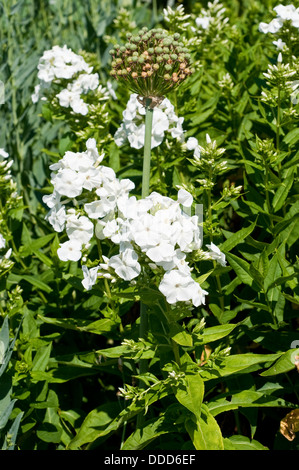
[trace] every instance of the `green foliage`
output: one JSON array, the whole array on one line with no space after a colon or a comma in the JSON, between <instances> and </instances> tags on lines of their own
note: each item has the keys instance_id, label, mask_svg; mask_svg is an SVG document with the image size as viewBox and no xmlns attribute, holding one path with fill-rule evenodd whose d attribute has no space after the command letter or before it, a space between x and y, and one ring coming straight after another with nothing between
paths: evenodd
<instances>
[{"instance_id":1,"label":"green foliage","mask_svg":"<svg viewBox=\"0 0 299 470\"><path fill-rule=\"evenodd\" d=\"M171 11L167 22L162 7L155 11L145 2L71 1L38 3L33 1L1 2L1 78L5 85L5 102L0 108L3 126L0 143L14 161L11 171L17 187L1 186L0 229L12 253L10 262L2 265L4 253L1 249L0 278L0 434L2 449L41 450L117 449L246 450L284 449L298 451L298 435L292 443L279 435L279 421L292 409L298 409L299 302L298 265L299 202L298 197L298 104L292 101L289 81L298 79L298 57L278 63L274 39L257 31L259 22L270 21L275 2L222 1L225 12L220 13L216 2L209 12L214 19L210 30L200 29L195 35L191 27L208 2L185 2L185 11ZM151 189L172 197L180 186L191 192L197 205L203 204L203 245L215 243L226 257L226 266L202 260L200 251L194 261L194 275L209 293L206 304L191 311L184 307L170 308L154 285L129 286L121 282L110 286L102 279L87 293L82 286L82 271L77 262L61 262L56 252L63 235L53 233L45 218L47 210L41 199L50 189L50 165L68 150L81 151L88 137L95 137L100 148L105 152L106 164L112 167L120 178L131 178L136 184L135 195L141 194L142 156L126 144L119 149L112 138L120 123L129 95L126 89L116 87L117 101L110 98L104 106L93 97L95 108L90 120L82 118L79 125L71 112L65 112L49 102L33 104L31 98L35 86L39 56L56 43L65 44L94 65L104 87L109 79L111 45L125 41L125 32L134 32L145 25L182 33L191 52L196 72L169 96L178 116L184 117L185 140L195 136L201 148L201 157L197 159L185 144L169 138L152 152ZM145 339L139 336L139 300L148 305L149 329ZM140 372L140 360L147 362L147 373ZM20 196L12 201L11 194L15 188ZM111 248L103 244L104 255Z\"/></svg>"}]
</instances>

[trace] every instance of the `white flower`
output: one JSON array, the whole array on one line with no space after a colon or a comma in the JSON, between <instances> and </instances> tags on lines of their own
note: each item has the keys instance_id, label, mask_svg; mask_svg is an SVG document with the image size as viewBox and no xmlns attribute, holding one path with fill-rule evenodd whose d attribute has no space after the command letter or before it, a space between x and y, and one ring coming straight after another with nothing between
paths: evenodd
<instances>
[{"instance_id":1,"label":"white flower","mask_svg":"<svg viewBox=\"0 0 299 470\"><path fill-rule=\"evenodd\" d=\"M161 240L158 244L153 247L149 248L146 252L146 254L151 260L152 261L158 265L162 266L165 264L163 263L168 263L172 260L175 255L175 251L173 245L167 241L165 240Z\"/></svg>"},{"instance_id":2,"label":"white flower","mask_svg":"<svg viewBox=\"0 0 299 470\"><path fill-rule=\"evenodd\" d=\"M69 50L65 44L63 47L55 46L52 49L45 51L39 61L38 68L38 78L45 82L50 82L57 78L69 79L79 72L85 72L90 73L93 69L84 61L83 57L76 54L70 49Z\"/></svg>"},{"instance_id":3,"label":"white flower","mask_svg":"<svg viewBox=\"0 0 299 470\"><path fill-rule=\"evenodd\" d=\"M6 241L2 234L0 234L0 249L4 248L6 244Z\"/></svg>"},{"instance_id":4,"label":"white flower","mask_svg":"<svg viewBox=\"0 0 299 470\"><path fill-rule=\"evenodd\" d=\"M77 240L73 239L60 244L60 248L58 248L57 253L58 256L61 261L77 261L81 258L82 254L81 252L82 246L81 242Z\"/></svg>"},{"instance_id":5,"label":"white flower","mask_svg":"<svg viewBox=\"0 0 299 470\"><path fill-rule=\"evenodd\" d=\"M0 148L0 161L2 161L2 159L5 159L9 157L9 154L2 148Z\"/></svg>"},{"instance_id":6,"label":"white flower","mask_svg":"<svg viewBox=\"0 0 299 470\"><path fill-rule=\"evenodd\" d=\"M79 216L75 214L67 215L66 226L66 232L69 238L69 239L73 239L77 240L82 244L86 244L89 242L93 235L94 230L94 226L87 216Z\"/></svg>"},{"instance_id":7,"label":"white flower","mask_svg":"<svg viewBox=\"0 0 299 470\"><path fill-rule=\"evenodd\" d=\"M299 27L299 8L297 8L293 5L287 5L285 6L281 4L274 7L274 10L279 18L280 19L284 21L286 20L291 21L293 26L295 27Z\"/></svg>"},{"instance_id":8,"label":"white flower","mask_svg":"<svg viewBox=\"0 0 299 470\"><path fill-rule=\"evenodd\" d=\"M146 213L139 219L134 220L131 225L131 230L133 239L136 244L144 251L148 250L148 249L157 245L160 241L161 237L159 229L155 223L155 220L153 215Z\"/></svg>"},{"instance_id":9,"label":"white flower","mask_svg":"<svg viewBox=\"0 0 299 470\"><path fill-rule=\"evenodd\" d=\"M90 290L96 282L97 280L97 276L99 268L98 266L90 269L88 269L86 265L82 265L82 270L84 278L82 281L82 284L83 286L86 290Z\"/></svg>"},{"instance_id":10,"label":"white flower","mask_svg":"<svg viewBox=\"0 0 299 470\"><path fill-rule=\"evenodd\" d=\"M209 254L210 258L215 260L220 264L223 266L226 266L226 261L225 256L216 245L212 242L208 246L208 244L206 245L210 250Z\"/></svg>"},{"instance_id":11,"label":"white flower","mask_svg":"<svg viewBox=\"0 0 299 470\"><path fill-rule=\"evenodd\" d=\"M280 39L276 40L278 41L273 41L273 44L276 45L277 49L279 50L283 50L283 49L286 45L287 44Z\"/></svg>"},{"instance_id":12,"label":"white flower","mask_svg":"<svg viewBox=\"0 0 299 470\"><path fill-rule=\"evenodd\" d=\"M195 307L197 307L203 304L205 304L205 296L208 295L208 292L202 289L200 285L199 284L195 282L196 286L194 286L194 291L192 297L192 302Z\"/></svg>"},{"instance_id":13,"label":"white flower","mask_svg":"<svg viewBox=\"0 0 299 470\"><path fill-rule=\"evenodd\" d=\"M95 90L99 85L99 77L97 73L93 74L82 73L79 76L76 80L71 83L71 87L70 89L74 92L81 94L82 93L86 93L90 90Z\"/></svg>"},{"instance_id":14,"label":"white flower","mask_svg":"<svg viewBox=\"0 0 299 470\"><path fill-rule=\"evenodd\" d=\"M54 190L52 194L46 195L42 197L43 202L51 209L52 208L60 203L61 196L60 195L57 191Z\"/></svg>"},{"instance_id":15,"label":"white flower","mask_svg":"<svg viewBox=\"0 0 299 470\"><path fill-rule=\"evenodd\" d=\"M127 248L119 254L111 257L108 263L109 267L113 268L118 276L124 280L129 281L133 279L139 275L141 271L141 267L138 261L138 256L136 252L131 248Z\"/></svg>"},{"instance_id":16,"label":"white flower","mask_svg":"<svg viewBox=\"0 0 299 470\"><path fill-rule=\"evenodd\" d=\"M114 136L116 145L120 146L125 144L127 140L132 148L141 149L144 144L145 126L144 122L145 108L139 102L137 98L137 94L131 94L130 98L127 104L126 108L123 112L123 121ZM181 141L183 140L183 132L182 124L185 118L178 118L174 111L174 107L166 97L159 105L154 108L153 117L151 147L154 148L160 145L165 137L165 133L168 132L175 138Z\"/></svg>"},{"instance_id":17,"label":"white flower","mask_svg":"<svg viewBox=\"0 0 299 470\"><path fill-rule=\"evenodd\" d=\"M61 195L68 196L66 197L73 198L79 196L82 192L84 181L85 180L84 175L80 174L73 170L67 168L61 170L55 175L52 177L51 182L53 185L55 190Z\"/></svg>"},{"instance_id":18,"label":"white flower","mask_svg":"<svg viewBox=\"0 0 299 470\"><path fill-rule=\"evenodd\" d=\"M186 302L191 301L195 306L199 306L200 304L204 303L204 295L207 293L201 289L198 283L195 282L190 275L178 270L174 269L165 273L159 286L159 289L164 296L165 296L168 303L173 304L180 302Z\"/></svg>"},{"instance_id":19,"label":"white flower","mask_svg":"<svg viewBox=\"0 0 299 470\"><path fill-rule=\"evenodd\" d=\"M179 203L186 207L190 207L191 206L193 202L193 198L191 194L187 191L184 189L180 189L178 193L178 199L177 199Z\"/></svg>"},{"instance_id":20,"label":"white flower","mask_svg":"<svg viewBox=\"0 0 299 470\"><path fill-rule=\"evenodd\" d=\"M269 24L262 22L259 25L259 31L265 34L270 33L274 34L278 32L282 26L284 21L279 18L274 18Z\"/></svg>"},{"instance_id":21,"label":"white flower","mask_svg":"<svg viewBox=\"0 0 299 470\"><path fill-rule=\"evenodd\" d=\"M195 20L195 22L198 28L201 28L205 30L209 28L210 23L212 19L211 17L205 16L203 17L197 17Z\"/></svg>"},{"instance_id":22,"label":"white flower","mask_svg":"<svg viewBox=\"0 0 299 470\"><path fill-rule=\"evenodd\" d=\"M108 214L112 211L113 211L115 207L115 204L112 200L112 202L107 198L102 198L99 200L97 200L90 203L85 203L84 208L87 214L90 219L97 219L105 217Z\"/></svg>"},{"instance_id":23,"label":"white flower","mask_svg":"<svg viewBox=\"0 0 299 470\"><path fill-rule=\"evenodd\" d=\"M107 89L112 98L115 100L117 99L117 96L114 90L111 82L109 80L106 85L107 85Z\"/></svg>"},{"instance_id":24,"label":"white flower","mask_svg":"<svg viewBox=\"0 0 299 470\"><path fill-rule=\"evenodd\" d=\"M48 221L56 232L61 232L63 231L65 227L66 217L66 213L65 206L63 205L58 204L58 205L53 206L45 217L45 220L49 220Z\"/></svg>"},{"instance_id":25,"label":"white flower","mask_svg":"<svg viewBox=\"0 0 299 470\"><path fill-rule=\"evenodd\" d=\"M194 157L199 158L200 158L200 147L196 138L194 137L189 137L186 143L186 147L188 150L192 150L194 151L193 153Z\"/></svg>"},{"instance_id":26,"label":"white flower","mask_svg":"<svg viewBox=\"0 0 299 470\"><path fill-rule=\"evenodd\" d=\"M194 150L198 145L198 140L194 137L189 137L186 143L186 146L188 150Z\"/></svg>"}]
</instances>

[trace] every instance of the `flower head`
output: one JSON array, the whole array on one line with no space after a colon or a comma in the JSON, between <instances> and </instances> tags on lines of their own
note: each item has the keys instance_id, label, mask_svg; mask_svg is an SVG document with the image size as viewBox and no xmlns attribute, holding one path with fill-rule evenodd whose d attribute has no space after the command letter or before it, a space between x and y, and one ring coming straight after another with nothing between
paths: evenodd
<instances>
[{"instance_id":1,"label":"flower head","mask_svg":"<svg viewBox=\"0 0 299 470\"><path fill-rule=\"evenodd\" d=\"M179 41L180 34L169 35L166 31L160 28L149 30L145 26L135 36L128 32L127 37L128 41L124 46L116 45L110 52L113 58L112 65L111 76L125 83L126 87L138 94L141 103L145 104L147 99L151 99L151 107L158 105L163 99L165 94L176 87L192 73L190 66L190 53L183 43Z\"/></svg>"}]
</instances>

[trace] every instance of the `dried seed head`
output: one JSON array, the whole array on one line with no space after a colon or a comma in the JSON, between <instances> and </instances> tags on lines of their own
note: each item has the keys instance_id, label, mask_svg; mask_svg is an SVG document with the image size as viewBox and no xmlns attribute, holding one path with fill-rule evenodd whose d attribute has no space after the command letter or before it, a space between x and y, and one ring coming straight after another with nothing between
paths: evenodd
<instances>
[{"instance_id":1,"label":"dried seed head","mask_svg":"<svg viewBox=\"0 0 299 470\"><path fill-rule=\"evenodd\" d=\"M146 27L144 27L134 35L131 32L126 34L127 42L123 45L115 45L110 52L112 57L111 68L111 76L124 83L126 87L139 95L140 102L144 103L146 98L151 98L153 106L157 105L164 97L163 95L175 88L193 72L190 66L190 54L188 50L180 40L180 34L177 33L170 35L161 28L157 28L150 30Z\"/></svg>"}]
</instances>

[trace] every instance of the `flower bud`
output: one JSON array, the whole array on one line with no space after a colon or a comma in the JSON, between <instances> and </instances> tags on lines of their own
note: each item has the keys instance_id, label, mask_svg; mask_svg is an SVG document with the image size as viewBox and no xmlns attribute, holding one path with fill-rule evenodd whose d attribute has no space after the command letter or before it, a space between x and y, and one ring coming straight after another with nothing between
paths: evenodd
<instances>
[{"instance_id":1,"label":"flower bud","mask_svg":"<svg viewBox=\"0 0 299 470\"><path fill-rule=\"evenodd\" d=\"M113 58L111 65L112 68L111 75L118 80L123 81L126 87L138 94L139 101L144 104L148 102L147 98L151 98L151 106L154 107L163 99L165 94L173 89L193 72L190 65L190 54L185 46L180 40L180 34L176 33L171 35L161 28L155 28L149 31L147 27L144 27L134 35L130 33L126 34L127 42L122 46L118 45L114 46L110 53Z\"/></svg>"}]
</instances>

